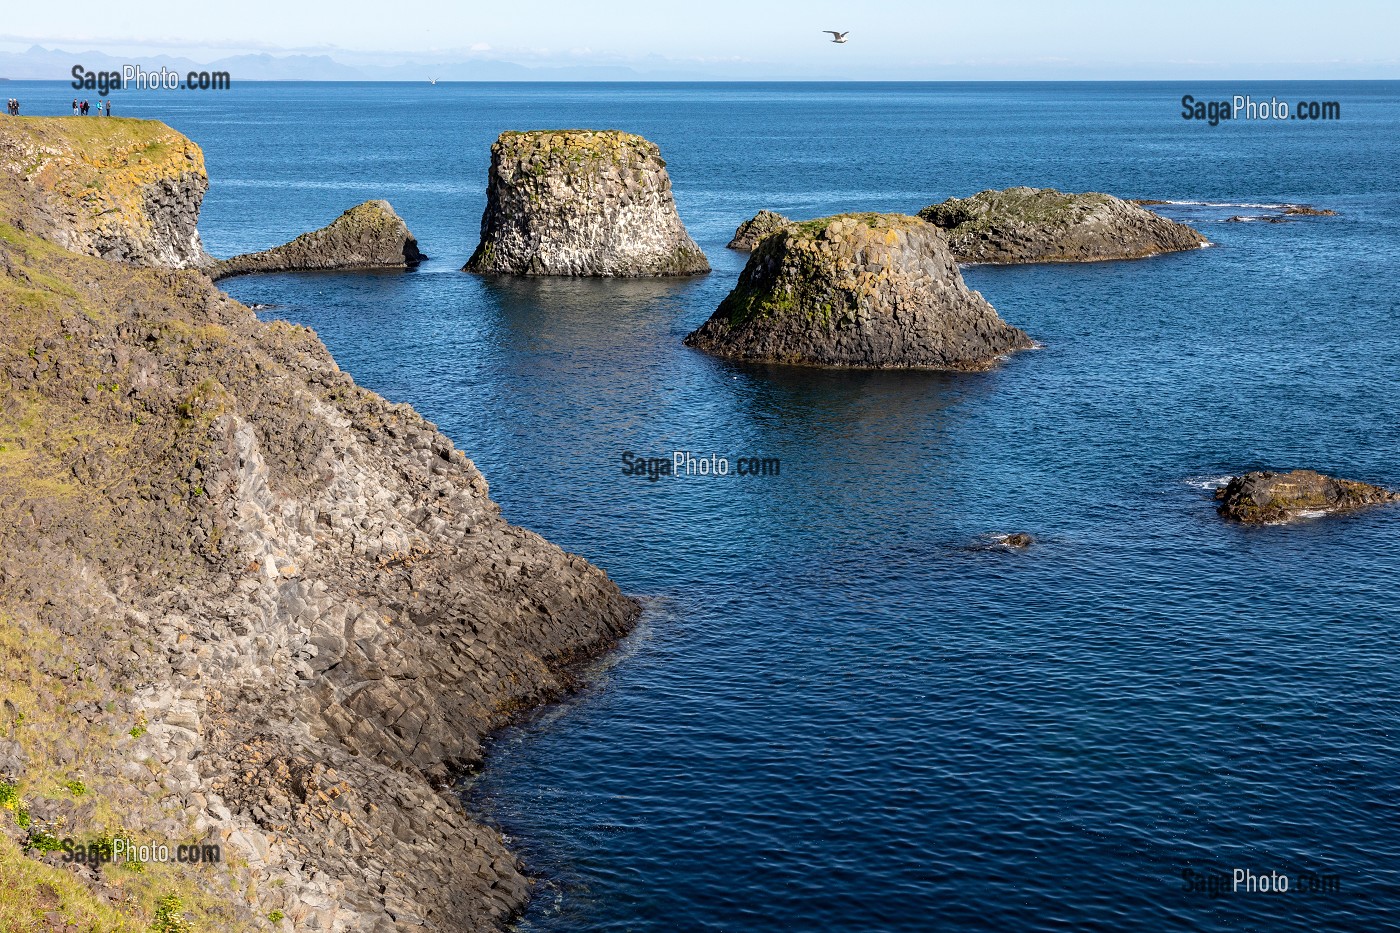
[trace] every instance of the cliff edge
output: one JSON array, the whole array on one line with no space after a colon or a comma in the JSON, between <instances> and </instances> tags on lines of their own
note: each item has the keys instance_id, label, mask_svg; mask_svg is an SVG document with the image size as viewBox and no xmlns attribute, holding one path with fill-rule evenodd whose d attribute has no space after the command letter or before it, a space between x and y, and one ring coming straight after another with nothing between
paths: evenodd
<instances>
[{"instance_id":1,"label":"cliff edge","mask_svg":"<svg viewBox=\"0 0 1400 933\"><path fill-rule=\"evenodd\" d=\"M159 122L126 118L21 117L6 119L0 132L0 169L24 185L30 194L24 216L16 219L30 230L67 249L110 260L142 265L178 268L200 267L209 264L196 227L200 206L208 185L202 152L193 142Z\"/></svg>"},{"instance_id":2,"label":"cliff edge","mask_svg":"<svg viewBox=\"0 0 1400 933\"><path fill-rule=\"evenodd\" d=\"M0 172L0 548L0 892L0 914L27 929L59 908L77 930L489 931L521 909L530 888L498 833L471 820L450 788L452 777L481 762L483 737L523 708L558 696L572 685L572 665L611 646L633 624L639 609L597 567L502 519L476 466L415 412L355 385L307 328L261 321L198 271L142 268L75 253L72 217L87 217L85 197L41 172ZM215 864L95 865L64 861L65 838L99 862L121 838L149 845L218 847ZM188 141L163 144L185 161L198 166L198 150ZM16 147L15 120L0 125L7 153ZM106 142L94 144L97 163L110 157ZM168 134L154 125L134 134Z\"/></svg>"}]
</instances>

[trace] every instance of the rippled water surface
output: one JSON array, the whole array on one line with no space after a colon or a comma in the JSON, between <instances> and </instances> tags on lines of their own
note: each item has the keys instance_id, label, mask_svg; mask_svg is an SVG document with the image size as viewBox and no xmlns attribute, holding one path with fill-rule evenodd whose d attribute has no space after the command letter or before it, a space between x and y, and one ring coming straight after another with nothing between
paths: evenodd
<instances>
[{"instance_id":1,"label":"rippled water surface","mask_svg":"<svg viewBox=\"0 0 1400 933\"><path fill-rule=\"evenodd\" d=\"M228 281L234 296L315 328L358 381L421 410L474 458L508 517L599 563L649 607L642 627L584 695L504 734L472 795L544 880L522 930L1378 930L1400 926L1400 668L1396 660L1400 509L1256 530L1222 524L1209 501L1212 482L1241 468L1306 466L1400 486L1400 301L1400 84L1232 85L243 85L228 93L118 96L119 113L160 115L204 146L213 182L201 226L216 256L277 244L370 196L391 199L433 259L413 274L276 276ZM1340 214L1280 224L1224 222L1266 208L1178 204L1160 209L1200 226L1214 248L1128 263L964 270L968 283L1045 345L983 375L869 374L733 367L685 349L680 339L709 315L743 266L723 245L737 223L765 206L802 218L853 209L912 211L942 198L1018 183L1231 206L1307 202ZM490 142L503 128L615 126L653 138L668 159L682 216L716 267L711 276L664 282L508 281L459 273L476 242ZM1182 93L1341 101L1341 122L1205 125L1179 118ZM779 477L647 479L622 475L622 453L668 458L677 449L700 455L780 457ZM1183 891L1182 870L1334 873L1340 893L1211 896ZM987 546L1005 531L1029 531L1041 542L1024 555Z\"/></svg>"}]
</instances>

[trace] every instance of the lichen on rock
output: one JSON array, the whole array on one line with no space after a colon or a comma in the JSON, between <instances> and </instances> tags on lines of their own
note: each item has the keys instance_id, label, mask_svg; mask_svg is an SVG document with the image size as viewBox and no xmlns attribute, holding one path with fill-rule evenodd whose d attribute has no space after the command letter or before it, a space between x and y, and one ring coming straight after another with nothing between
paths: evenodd
<instances>
[{"instance_id":1,"label":"lichen on rock","mask_svg":"<svg viewBox=\"0 0 1400 933\"><path fill-rule=\"evenodd\" d=\"M23 117L0 120L0 168L29 187L32 194L27 221L49 240L74 251L106 259L141 265L180 268L201 267L209 263L197 230L198 213L208 182L201 149L187 138L159 122L124 118Z\"/></svg>"},{"instance_id":2,"label":"lichen on rock","mask_svg":"<svg viewBox=\"0 0 1400 933\"><path fill-rule=\"evenodd\" d=\"M877 368L983 369L1005 354L1034 345L1026 333L1004 322L980 294L967 288L940 230L907 215L866 213L842 215L789 224L763 239L750 257L738 283L707 322L686 338L686 344L713 354L734 359L814 365Z\"/></svg>"},{"instance_id":3,"label":"lichen on rock","mask_svg":"<svg viewBox=\"0 0 1400 933\"><path fill-rule=\"evenodd\" d=\"M215 279L250 273L313 270L405 269L427 258L419 251L416 239L386 200L369 200L349 209L325 227L303 234L286 244L264 251L236 256L216 263L209 271Z\"/></svg>"},{"instance_id":4,"label":"lichen on rock","mask_svg":"<svg viewBox=\"0 0 1400 933\"><path fill-rule=\"evenodd\" d=\"M502 133L492 147L486 206L482 216L480 244L465 267L469 272L532 275L633 276L691 275L710 271L707 259L686 231L678 215L667 170L656 145L642 137L620 131L560 130Z\"/></svg>"},{"instance_id":5,"label":"lichen on rock","mask_svg":"<svg viewBox=\"0 0 1400 933\"><path fill-rule=\"evenodd\" d=\"M1065 193L1049 188L1015 187L1003 190L986 190L967 198L951 198L921 210L918 216L944 230L957 261L984 263L1080 262L1136 258L1202 247L1209 241L1194 229L1161 216L1137 204L1100 193Z\"/></svg>"},{"instance_id":6,"label":"lichen on rock","mask_svg":"<svg viewBox=\"0 0 1400 933\"><path fill-rule=\"evenodd\" d=\"M1341 512L1400 500L1400 495L1382 487L1358 481L1334 478L1311 470L1296 470L1291 472L1251 471L1233 478L1215 493L1221 516L1251 524L1268 524L1285 522L1308 513L1326 513Z\"/></svg>"},{"instance_id":7,"label":"lichen on rock","mask_svg":"<svg viewBox=\"0 0 1400 933\"><path fill-rule=\"evenodd\" d=\"M742 251L752 251L762 239L790 222L784 215L765 209L739 225L727 248Z\"/></svg>"}]
</instances>

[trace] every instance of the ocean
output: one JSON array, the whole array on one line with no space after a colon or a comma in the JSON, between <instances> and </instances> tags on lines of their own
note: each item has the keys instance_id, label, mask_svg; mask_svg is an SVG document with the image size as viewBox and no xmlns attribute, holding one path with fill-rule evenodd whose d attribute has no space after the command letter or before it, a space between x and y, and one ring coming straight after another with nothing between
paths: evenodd
<instances>
[{"instance_id":1,"label":"ocean","mask_svg":"<svg viewBox=\"0 0 1400 933\"><path fill-rule=\"evenodd\" d=\"M539 712L495 739L488 766L463 789L471 805L502 830L541 882L521 931L1376 930L1400 926L1399 509L1385 508L1280 527L1240 528L1217 517L1211 491L1232 472L1299 466L1400 487L1400 146L1400 83L1230 82L1003 84L235 84L229 92L117 93L117 114L161 118L203 146L212 182L200 223L208 250L220 257L279 244L367 198L388 198L432 258L410 274L275 275L227 280L231 295L314 329L357 381L435 421L482 469L506 517L599 564L647 606L642 625L576 698ZM1126 263L965 268L966 282L1043 345L983 374L846 372L732 365L681 346L731 288L746 258L723 248L737 224L764 207L801 219L849 210L914 211L946 197L1021 184L1171 201L1155 209L1199 227L1212 247ZM715 267L710 276L662 281L506 280L459 272L477 242L491 142L502 129L618 127L653 139L667 159L681 216ZM1206 123L1182 118L1181 97L1339 101L1341 120ZM776 458L777 476L626 476L624 456L670 458L679 450L700 458ZM65 112L73 92L65 84L8 83L28 113ZM1288 893L1231 891L1235 871L1290 876ZM1288 202L1333 209L1338 215L1264 223ZM1038 539L1024 554L996 547L994 536L1021 530Z\"/></svg>"}]
</instances>

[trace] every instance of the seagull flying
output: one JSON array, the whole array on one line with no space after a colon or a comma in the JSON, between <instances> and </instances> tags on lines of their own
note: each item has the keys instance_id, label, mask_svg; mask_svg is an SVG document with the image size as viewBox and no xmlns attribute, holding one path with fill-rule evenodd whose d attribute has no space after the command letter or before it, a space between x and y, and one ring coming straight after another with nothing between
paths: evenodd
<instances>
[{"instance_id":1,"label":"seagull flying","mask_svg":"<svg viewBox=\"0 0 1400 933\"><path fill-rule=\"evenodd\" d=\"M839 32L831 30L825 30L823 31L833 36L832 42L837 43L845 43L848 41L846 37L849 35L849 31L843 32Z\"/></svg>"}]
</instances>

